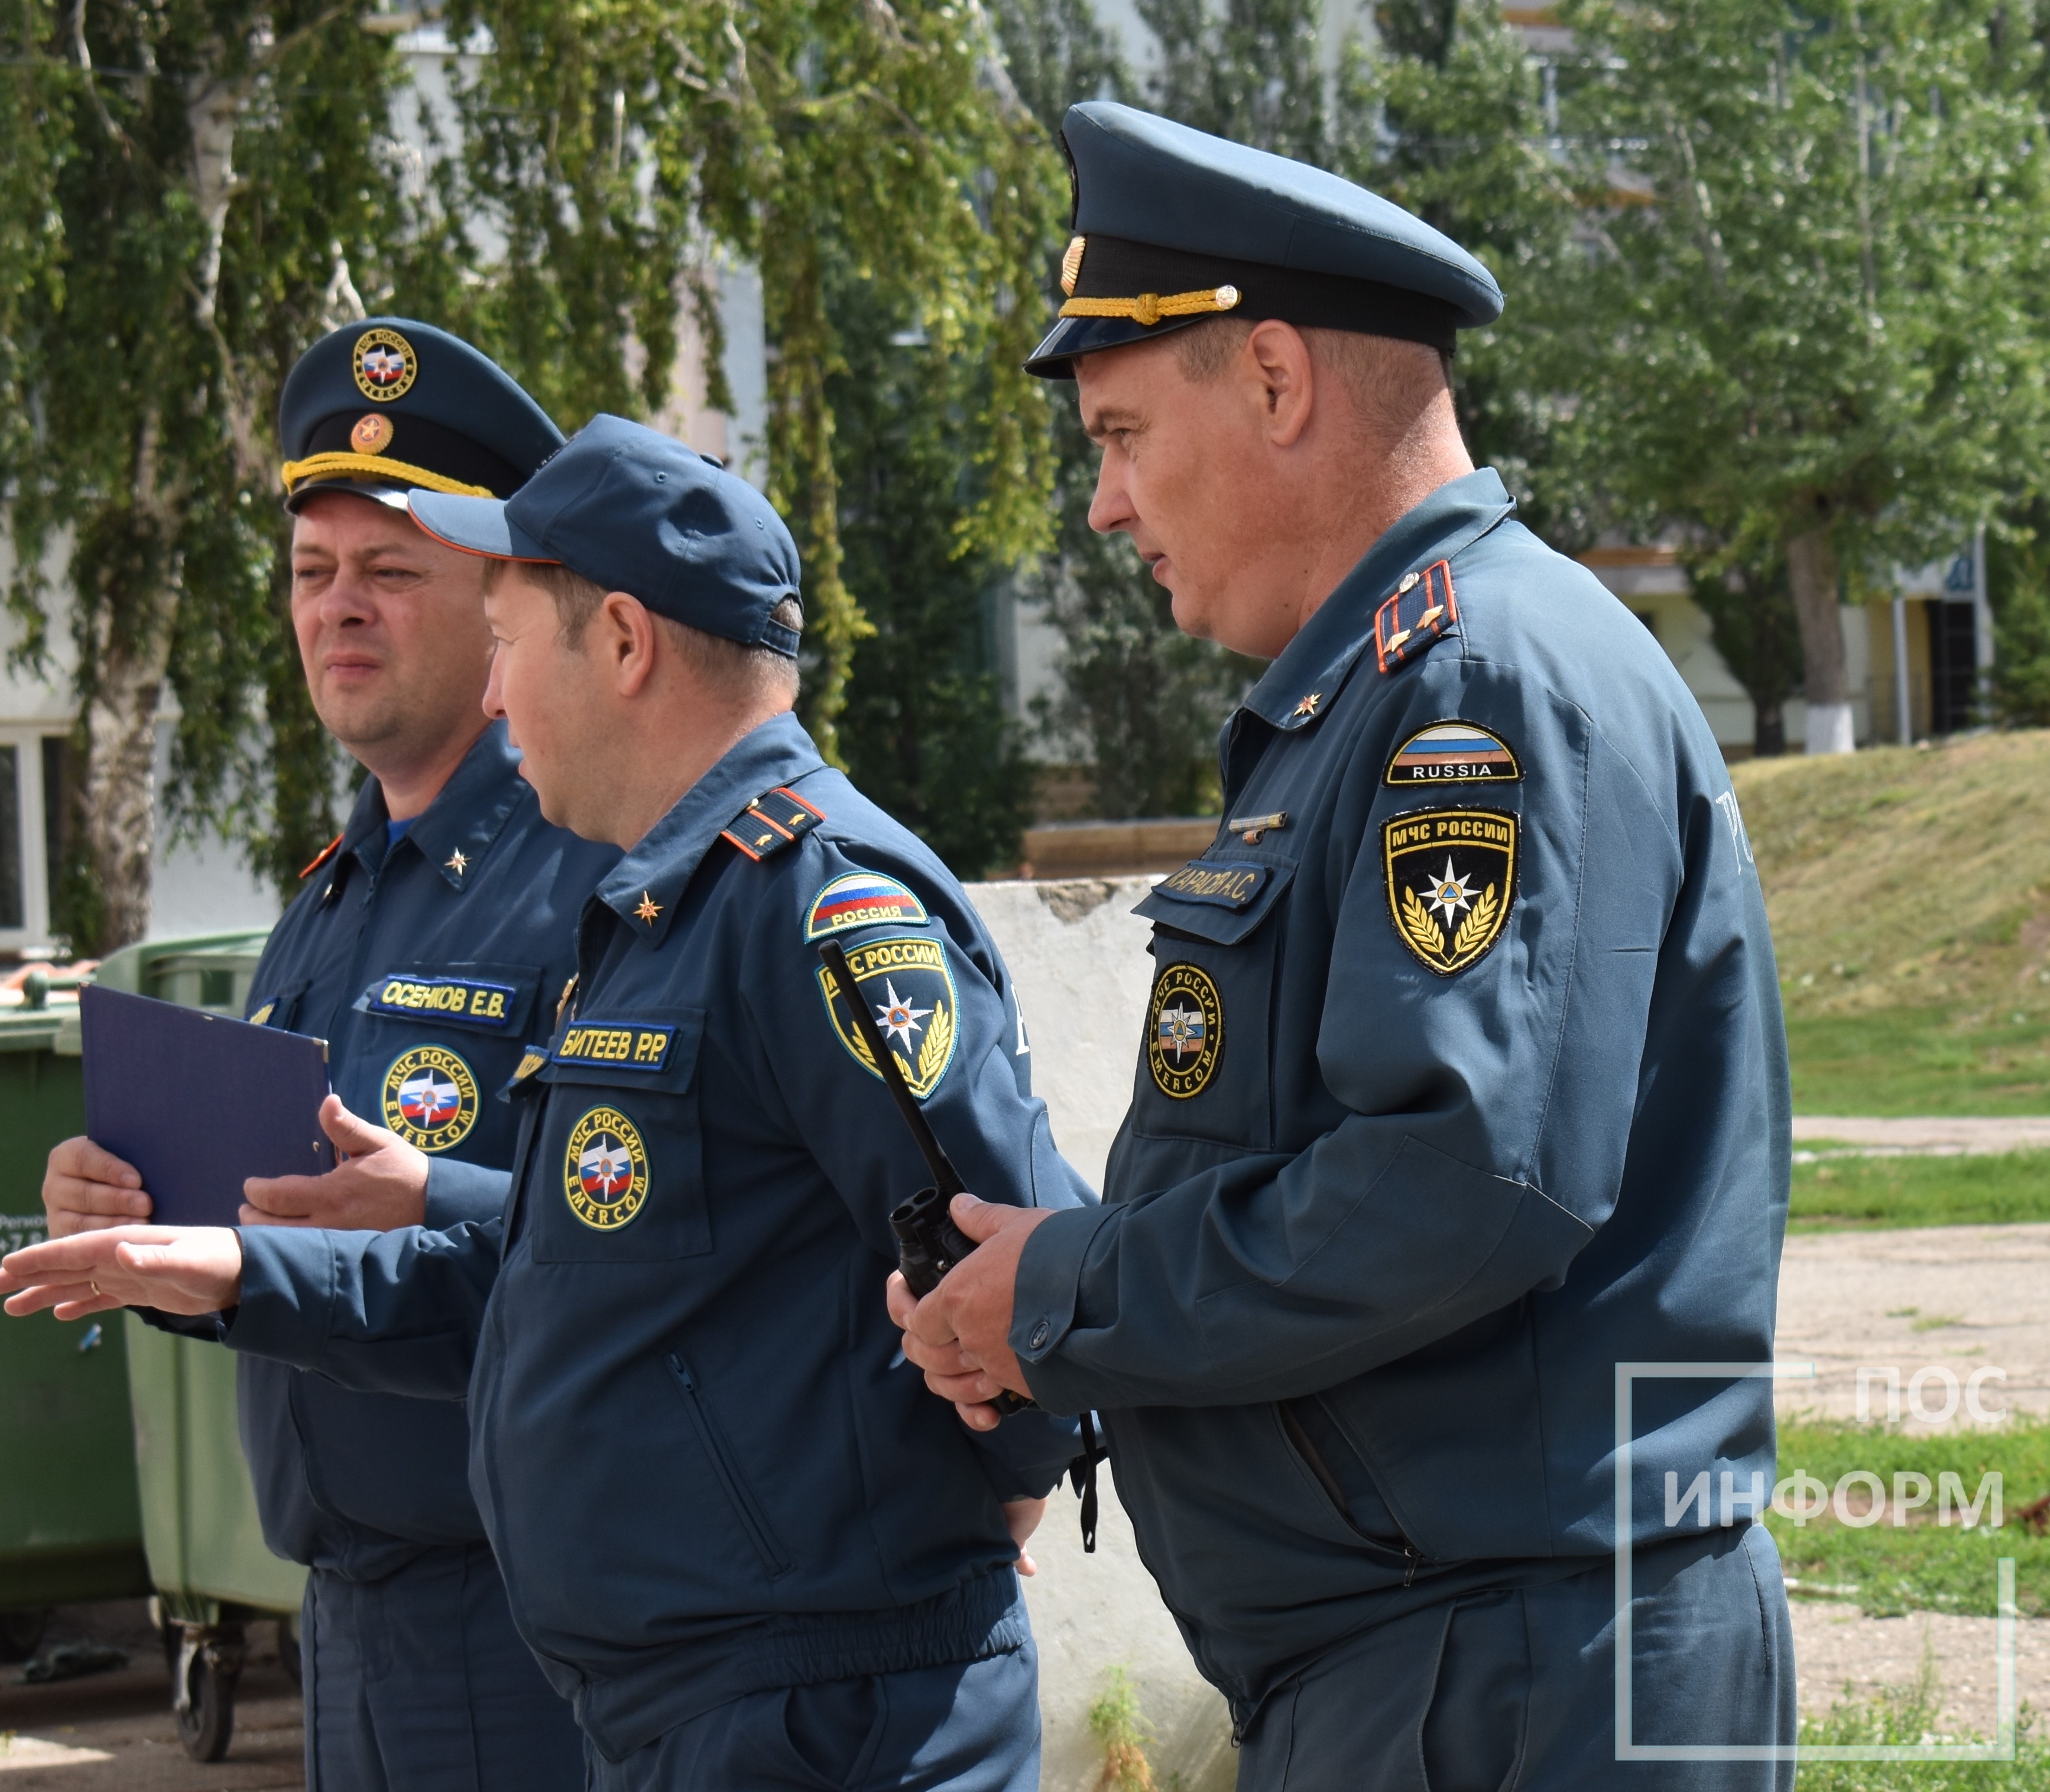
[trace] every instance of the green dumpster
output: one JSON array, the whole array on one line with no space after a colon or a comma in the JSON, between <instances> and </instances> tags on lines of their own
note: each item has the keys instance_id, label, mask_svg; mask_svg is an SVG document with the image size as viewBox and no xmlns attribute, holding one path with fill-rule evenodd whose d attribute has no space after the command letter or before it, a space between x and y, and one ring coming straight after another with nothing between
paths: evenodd
<instances>
[{"instance_id":1,"label":"green dumpster","mask_svg":"<svg viewBox=\"0 0 2050 1792\"><path fill-rule=\"evenodd\" d=\"M141 1595L151 1587L142 1546L129 1407L129 1373L118 1329L92 1322L64 1325L41 1314L25 1321L0 1321L0 1659L22 1659L35 1648L51 1606ZM64 1005L0 1009L0 1255L41 1239L45 1230L40 1191L45 1160L53 1145L84 1130L76 1007Z\"/></svg>"},{"instance_id":2,"label":"green dumpster","mask_svg":"<svg viewBox=\"0 0 2050 1792\"><path fill-rule=\"evenodd\" d=\"M157 1331L131 1314L124 1316L135 1460L142 1497L142 1535L173 1676L173 1702L185 1751L202 1761L222 1759L232 1739L236 1687L244 1662L248 1620L275 1616L283 1621L280 1642L294 1634L306 1571L271 1554L264 1543L237 1427L235 1357L216 1345ZM101 965L96 980L113 987L240 1017L266 935L247 933L150 943L123 950ZM297 1671L297 1651L286 1642L280 1650L288 1669Z\"/></svg>"}]
</instances>

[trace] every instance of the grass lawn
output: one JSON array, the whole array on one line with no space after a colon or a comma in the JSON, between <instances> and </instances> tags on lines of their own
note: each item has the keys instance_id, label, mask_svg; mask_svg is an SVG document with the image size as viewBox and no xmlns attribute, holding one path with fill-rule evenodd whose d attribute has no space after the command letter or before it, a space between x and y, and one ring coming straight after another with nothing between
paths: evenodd
<instances>
[{"instance_id":1,"label":"grass lawn","mask_svg":"<svg viewBox=\"0 0 2050 1792\"><path fill-rule=\"evenodd\" d=\"M1936 1502L1913 1511L1905 1527L1896 1527L1891 1508L1870 1527L1843 1525L1832 1510L1801 1525L1775 1510L1767 1520L1789 1577L1803 1583L1795 1594L1854 1600L1869 1616L1895 1616L1915 1609L1993 1617L1997 1558L2016 1559L2017 1608L2028 1617L2050 1614L2050 1537L2036 1536L2015 1514L2050 1490L2050 1422L2019 1416L1997 1429L1961 1428L1931 1435L1908 1436L1896 1430L1843 1421L1787 1422L1779 1428L1779 1475L1783 1480L1801 1470L1834 1488L1849 1470L1869 1470L1891 1489L1896 1472L1919 1472L1934 1486L1946 1470L1960 1477L1967 1500L1977 1497L1982 1476L1994 1471L2003 1476L2003 1525L1995 1531L1984 1509L1978 1525L1966 1530L1954 1509L1948 1526L1935 1523Z\"/></svg>"},{"instance_id":2,"label":"grass lawn","mask_svg":"<svg viewBox=\"0 0 2050 1792\"><path fill-rule=\"evenodd\" d=\"M1790 1231L1800 1232L2050 1220L2050 1152L2036 1151L1974 1156L1845 1157L1793 1166Z\"/></svg>"},{"instance_id":3,"label":"grass lawn","mask_svg":"<svg viewBox=\"0 0 2050 1792\"><path fill-rule=\"evenodd\" d=\"M1891 1008L1853 1013L1805 1013L1791 1001L1787 1021L1796 1114L1876 1115L2010 1115L2050 1113L2050 1013L2033 1003L1992 1011L1980 1007Z\"/></svg>"}]
</instances>

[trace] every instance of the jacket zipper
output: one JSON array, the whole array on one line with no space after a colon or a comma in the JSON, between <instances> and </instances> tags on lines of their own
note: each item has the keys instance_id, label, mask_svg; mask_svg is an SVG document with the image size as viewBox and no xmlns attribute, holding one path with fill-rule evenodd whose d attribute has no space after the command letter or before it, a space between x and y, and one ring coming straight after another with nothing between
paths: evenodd
<instances>
[{"instance_id":1,"label":"jacket zipper","mask_svg":"<svg viewBox=\"0 0 2050 1792\"><path fill-rule=\"evenodd\" d=\"M677 1353L670 1353L666 1359L703 1449L709 1458L744 1528L773 1577L785 1574L791 1566L768 1523L740 1478L719 1436L700 1393L692 1372Z\"/></svg>"},{"instance_id":2,"label":"jacket zipper","mask_svg":"<svg viewBox=\"0 0 2050 1792\"><path fill-rule=\"evenodd\" d=\"M1366 1542L1375 1548L1386 1548L1383 1541L1365 1532L1353 1520L1347 1508L1341 1486L1301 1423L1286 1402L1276 1403L1283 1427L1288 1439L1321 1485L1341 1519ZM1406 1587L1413 1584L1417 1569L1424 1557L1401 1528L1397 1521L1397 1532L1406 1565L1403 1583Z\"/></svg>"}]
</instances>

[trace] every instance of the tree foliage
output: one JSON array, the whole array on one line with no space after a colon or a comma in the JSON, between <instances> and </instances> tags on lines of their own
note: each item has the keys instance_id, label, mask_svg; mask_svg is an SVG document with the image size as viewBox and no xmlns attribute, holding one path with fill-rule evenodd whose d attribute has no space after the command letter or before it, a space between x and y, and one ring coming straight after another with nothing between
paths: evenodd
<instances>
[{"instance_id":1,"label":"tree foliage","mask_svg":"<svg viewBox=\"0 0 2050 1792\"><path fill-rule=\"evenodd\" d=\"M389 129L403 70L363 0L24 0L22 50L5 72L12 157L0 190L0 377L7 381L0 467L18 560L10 595L25 663L53 672L51 627L62 619L74 635L80 705L79 847L64 925L81 948L103 950L147 926L154 739L163 692L177 699L173 815L229 826L281 884L325 835L335 788L333 753L309 709L286 623L271 421L283 375L316 336L373 303L450 322L498 357L571 428L599 408L645 412L668 397L683 306L693 305L719 364L709 275L720 256L752 258L762 268L772 352L768 481L809 554L813 724L832 752L853 648L870 626L842 573L831 381L842 362L824 270L838 265L921 326L939 355L972 358L992 371L953 389L972 478L944 549L957 560L1007 564L1042 541L1052 463L1039 388L1016 369L1039 320L1030 304L1058 191L1058 163L1007 84L974 0L777 0L677 10L640 0L458 0L442 23L462 56L427 154L408 158Z\"/></svg>"},{"instance_id":2,"label":"tree foliage","mask_svg":"<svg viewBox=\"0 0 2050 1792\"><path fill-rule=\"evenodd\" d=\"M65 928L81 947L99 949L138 935L146 924L156 724L163 692L176 700L173 816L241 820L260 860L296 860L306 845L304 780L269 779L248 746L266 709L281 736L304 728L304 686L269 673L291 654L275 575L280 540L271 424L279 381L347 283L346 265L390 227L372 100L389 89L391 51L323 0L257 6L248 0L99 0L27 10L24 54L7 72L24 122L0 240L36 246L32 276L10 285L6 411L19 420L1 441L17 564L9 595L25 665L49 666L54 619L69 627L80 705L79 853L58 896ZM284 797L265 814L255 805L264 791Z\"/></svg>"},{"instance_id":3,"label":"tree foliage","mask_svg":"<svg viewBox=\"0 0 2050 1792\"><path fill-rule=\"evenodd\" d=\"M1568 107L1583 182L1610 192L1576 303L1590 326L1564 346L1555 385L1578 395L1574 451L1610 498L1612 515L1647 529L1678 522L1715 543L1722 571L1786 566L1801 627L1806 691L1812 707L1845 699L1838 596L1884 587L1895 563L1919 564L1982 518L2012 468L2040 451L2044 396L2042 213L2050 171L2037 94L2041 52L2005 6L1971 0L1841 0L1796 7L1776 0L1688 0L1651 10L1615 0L1569 0L1584 60Z\"/></svg>"}]
</instances>

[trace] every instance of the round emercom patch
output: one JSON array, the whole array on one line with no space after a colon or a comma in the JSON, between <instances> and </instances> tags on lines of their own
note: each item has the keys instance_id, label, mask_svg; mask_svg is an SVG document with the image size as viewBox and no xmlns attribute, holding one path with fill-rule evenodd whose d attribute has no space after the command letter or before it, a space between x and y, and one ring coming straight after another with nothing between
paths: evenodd
<instances>
[{"instance_id":1,"label":"round emercom patch","mask_svg":"<svg viewBox=\"0 0 2050 1792\"><path fill-rule=\"evenodd\" d=\"M1156 1085L1171 1099L1186 1099L1201 1093L1214 1076L1224 1044L1222 1000L1214 980L1194 964L1178 963L1166 967L1156 982L1152 1002L1148 1041L1148 1063Z\"/></svg>"},{"instance_id":2,"label":"round emercom patch","mask_svg":"<svg viewBox=\"0 0 2050 1792\"><path fill-rule=\"evenodd\" d=\"M360 392L375 402L388 402L403 396L413 385L418 375L418 359L410 343L397 331L382 326L367 330L353 346L353 371Z\"/></svg>"},{"instance_id":3,"label":"round emercom patch","mask_svg":"<svg viewBox=\"0 0 2050 1792\"><path fill-rule=\"evenodd\" d=\"M645 1204L649 1185L648 1158L641 1135L630 1120L614 1107L602 1106L589 1110L572 1128L566 1149L563 1169L565 1196L571 1212L583 1224L600 1232L618 1231L635 1218Z\"/></svg>"},{"instance_id":4,"label":"round emercom patch","mask_svg":"<svg viewBox=\"0 0 2050 1792\"><path fill-rule=\"evenodd\" d=\"M479 1105L477 1081L466 1061L456 1052L438 1046L423 1046L404 1052L390 1066L384 1084L382 1106L386 1126L418 1149L431 1153L448 1150L468 1135L478 1118Z\"/></svg>"}]
</instances>

